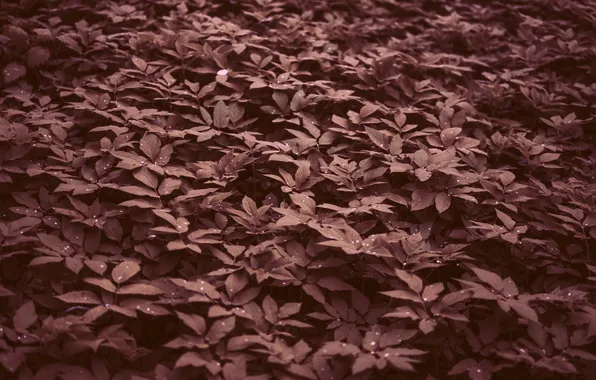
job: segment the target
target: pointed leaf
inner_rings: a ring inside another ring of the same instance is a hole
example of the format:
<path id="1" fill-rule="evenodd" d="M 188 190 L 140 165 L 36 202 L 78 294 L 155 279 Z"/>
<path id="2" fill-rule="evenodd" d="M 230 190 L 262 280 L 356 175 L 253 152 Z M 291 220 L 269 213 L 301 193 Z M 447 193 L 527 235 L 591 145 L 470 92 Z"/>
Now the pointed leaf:
<path id="1" fill-rule="evenodd" d="M 123 261 L 114 268 L 112 272 L 112 278 L 117 284 L 121 284 L 127 281 L 139 272 L 141 268 L 136 262 L 130 261 Z"/>

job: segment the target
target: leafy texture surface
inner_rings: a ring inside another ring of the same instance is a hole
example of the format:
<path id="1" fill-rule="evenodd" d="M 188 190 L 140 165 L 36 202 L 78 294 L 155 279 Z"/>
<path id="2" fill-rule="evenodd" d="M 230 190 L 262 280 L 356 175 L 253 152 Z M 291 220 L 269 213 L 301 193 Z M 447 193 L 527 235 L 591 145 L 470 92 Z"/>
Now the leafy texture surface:
<path id="1" fill-rule="evenodd" d="M 592 379 L 596 370 L 596 210 L 595 205 L 596 3 L 592 0 L 560 1 L 402 1 L 136 0 L 124 1 L 2 0 L 0 8 L 0 379 L 146 380 L 387 379 Z"/>

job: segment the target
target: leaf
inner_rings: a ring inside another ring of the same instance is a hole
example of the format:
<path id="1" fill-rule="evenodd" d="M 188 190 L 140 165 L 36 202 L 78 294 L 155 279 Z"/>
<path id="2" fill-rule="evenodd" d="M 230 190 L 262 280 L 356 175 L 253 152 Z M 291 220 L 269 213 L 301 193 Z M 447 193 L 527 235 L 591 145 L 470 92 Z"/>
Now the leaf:
<path id="1" fill-rule="evenodd" d="M 367 103 L 360 109 L 359 116 L 362 119 L 364 119 L 376 112 L 376 111 L 381 107 L 371 103 Z"/>
<path id="2" fill-rule="evenodd" d="M 103 230 L 106 236 L 110 239 L 115 241 L 120 242 L 123 236 L 124 231 L 118 219 L 114 218 L 107 218 L 103 226 Z"/>
<path id="3" fill-rule="evenodd" d="M 3 67 L 2 71 L 4 83 L 7 84 L 14 82 L 21 78 L 26 74 L 27 70 L 23 65 L 16 62 L 12 62 Z"/>
<path id="4" fill-rule="evenodd" d="M 279 318 L 284 319 L 296 314 L 300 311 L 301 305 L 301 303 L 294 302 L 290 302 L 285 304 L 279 308 Z"/>
<path id="5" fill-rule="evenodd" d="M 47 48 L 40 46 L 35 46 L 30 48 L 28 52 L 27 59 L 27 65 L 31 68 L 36 68 L 43 65 L 49 60 L 50 56 L 50 52 Z"/>
<path id="6" fill-rule="evenodd" d="M 85 278 L 84 281 L 90 284 L 98 286 L 107 291 L 113 293 L 115 293 L 117 289 L 115 285 L 109 280 L 104 278 Z"/>
<path id="7" fill-rule="evenodd" d="M 516 223 L 513 219 L 506 214 L 497 209 L 496 210 L 495 209 L 497 216 L 502 223 L 506 226 L 508 230 L 512 230 Z"/>
<path id="8" fill-rule="evenodd" d="M 304 107 L 307 103 L 305 92 L 302 90 L 300 90 L 296 92 L 292 98 L 290 105 L 290 109 L 295 112 L 296 111 L 298 111 Z"/>
<path id="9" fill-rule="evenodd" d="M 158 185 L 158 177 L 151 171 L 147 168 L 146 167 L 142 167 L 135 171 L 134 170 L 133 176 L 138 180 L 147 186 L 153 189 L 157 187 Z"/>
<path id="10" fill-rule="evenodd" d="M 538 316 L 535 310 L 531 308 L 528 304 L 518 300 L 514 299 L 508 299 L 507 302 L 511 307 L 514 310 L 523 318 L 529 321 L 539 322 Z"/>
<path id="11" fill-rule="evenodd" d="M 300 186 L 306 182 L 310 176 L 311 171 L 310 168 L 310 162 L 305 160 L 300 160 L 296 162 L 296 163 L 298 167 L 295 176 L 295 180 L 297 185 Z"/>
<path id="12" fill-rule="evenodd" d="M 16 329 L 20 329 L 24 330 L 28 329 L 31 325 L 37 321 L 37 316 L 35 306 L 33 301 L 27 301 L 17 309 L 13 317 L 13 324 Z"/>
<path id="13" fill-rule="evenodd" d="M 230 317 L 221 319 L 214 321 L 205 337 L 206 341 L 211 345 L 215 345 L 230 333 L 232 332 L 235 327 L 236 319 L 235 315 Z"/>
<path id="14" fill-rule="evenodd" d="M 392 155 L 396 156 L 402 153 L 403 145 L 403 140 L 401 136 L 397 134 L 392 137 L 389 147 L 389 150 Z"/>
<path id="15" fill-rule="evenodd" d="M 441 292 L 445 289 L 443 283 L 437 283 L 426 286 L 422 294 L 422 298 L 424 302 L 430 302 L 436 300 Z"/>
<path id="16" fill-rule="evenodd" d="M 274 91 L 272 95 L 273 100 L 274 100 L 278 107 L 282 112 L 286 112 L 289 100 L 289 97 L 285 92 L 281 91 Z"/>
<path id="17" fill-rule="evenodd" d="M 435 206 L 438 212 L 441 213 L 449 209 L 451 202 L 451 197 L 447 194 L 443 192 L 440 192 L 435 198 Z"/>
<path id="18" fill-rule="evenodd" d="M 381 294 L 394 298 L 408 300 L 420 303 L 422 302 L 418 294 L 412 292 L 407 290 L 394 290 L 392 291 L 387 291 L 381 292 Z"/>
<path id="19" fill-rule="evenodd" d="M 242 200 L 242 207 L 243 209 L 248 215 L 253 216 L 257 213 L 257 206 L 254 200 L 253 200 L 247 196 L 244 196 Z"/>
<path id="20" fill-rule="evenodd" d="M 234 336 L 229 338 L 227 342 L 227 350 L 232 351 L 239 351 L 244 350 L 248 347 L 254 344 L 269 345 L 261 336 L 257 335 L 241 335 L 239 336 Z"/>
<path id="21" fill-rule="evenodd" d="M 10 372 L 14 374 L 21 365 L 25 360 L 25 355 L 21 352 L 17 352 L 5 351 L 0 354 L 0 362 L 5 369 Z M 28 373 L 24 371 L 23 373 Z"/>
<path id="22" fill-rule="evenodd" d="M 472 270 L 480 280 L 490 285 L 496 290 L 501 290 L 503 281 L 501 277 L 494 273 L 486 270 L 474 267 Z"/>
<path id="23" fill-rule="evenodd" d="M 219 129 L 226 128 L 229 122 L 229 111 L 227 106 L 224 102 L 220 100 L 214 107 L 213 120 L 213 125 Z"/>
<path id="24" fill-rule="evenodd" d="M 158 189 L 158 193 L 163 196 L 165 195 L 169 195 L 174 191 L 180 188 L 182 182 L 180 179 L 174 178 L 165 178 L 161 183 Z"/>
<path id="25" fill-rule="evenodd" d="M 416 164 L 419 168 L 424 168 L 428 165 L 429 159 L 428 153 L 421 149 L 415 152 L 413 156 L 413 159 Z"/>
<path id="26" fill-rule="evenodd" d="M 452 367 L 452 369 L 446 374 L 449 375 L 454 375 L 461 374 L 467 371 L 469 369 L 467 368 L 476 367 L 477 363 L 474 359 L 468 358 L 460 361 Z"/>
<path id="27" fill-rule="evenodd" d="M 442 301 L 440 302 L 446 306 L 450 306 L 468 299 L 472 296 L 473 292 L 471 291 L 459 290 L 461 291 L 457 291 L 450 293 L 446 294 L 441 300 Z"/>
<path id="28" fill-rule="evenodd" d="M 232 298 L 238 293 L 244 289 L 248 285 L 249 281 L 248 276 L 241 272 L 235 272 L 229 275 L 225 281 L 226 290 L 230 296 Z"/>
<path id="29" fill-rule="evenodd" d="M 234 305 L 244 305 L 250 302 L 256 298 L 259 294 L 261 290 L 261 286 L 254 286 L 256 287 L 247 288 L 240 292 L 234 297 L 233 302 Z"/>
<path id="30" fill-rule="evenodd" d="M 133 64 L 140 70 L 144 72 L 146 71 L 148 66 L 146 61 L 136 56 L 133 56 L 132 59 Z"/>
<path id="31" fill-rule="evenodd" d="M 154 286 L 149 284 L 138 283 L 136 284 L 132 284 L 123 286 L 118 289 L 117 294 L 134 295 L 156 295 L 164 293 L 162 290 Z"/>
<path id="32" fill-rule="evenodd" d="M 435 197 L 434 193 L 426 191 L 427 190 L 417 189 L 412 194 L 411 210 L 414 211 L 422 210 L 434 204 L 435 202 Z"/>
<path id="33" fill-rule="evenodd" d="M 268 321 L 273 324 L 277 322 L 278 320 L 278 312 L 279 310 L 277 305 L 274 299 L 269 295 L 267 295 L 264 299 L 262 303 L 262 304 L 264 315 L 267 320 Z"/>
<path id="34" fill-rule="evenodd" d="M 209 362 L 202 358 L 199 353 L 195 352 L 186 352 L 179 357 L 174 366 L 174 368 L 180 368 L 189 366 L 194 367 L 202 367 L 207 365 Z"/>
<path id="35" fill-rule="evenodd" d="M 53 235 L 42 233 L 38 233 L 37 236 L 40 242 L 44 245 L 49 248 L 53 251 L 61 255 L 68 255 L 73 253 L 74 251 L 70 245 L 59 238 Z"/>
<path id="36" fill-rule="evenodd" d="M 123 261 L 114 268 L 112 272 L 112 278 L 117 284 L 121 284 L 127 281 L 139 272 L 141 268 L 136 262 L 130 261 Z"/>
<path id="37" fill-rule="evenodd" d="M 539 158 L 540 163 L 552 162 L 553 161 L 557 160 L 560 156 L 560 154 L 558 153 L 543 153 L 545 154 L 541 154 Z"/>
<path id="38" fill-rule="evenodd" d="M 336 277 L 330 276 L 328 277 L 324 277 L 318 280 L 317 285 L 331 291 L 351 291 L 355 288 Z"/>
<path id="39" fill-rule="evenodd" d="M 385 135 L 379 131 L 375 129 L 369 127 L 365 127 L 365 130 L 372 142 L 380 148 L 382 149 L 386 149 L 387 148 L 385 142 Z"/>
<path id="40" fill-rule="evenodd" d="M 156 158 L 160 150 L 161 146 L 161 141 L 156 135 L 147 133 L 140 139 L 139 147 L 146 156 L 152 160 Z"/>
<path id="41" fill-rule="evenodd" d="M 435 330 L 436 326 L 438 325 L 437 321 L 433 318 L 429 318 L 431 319 L 425 319 L 419 322 L 419 328 L 424 334 L 428 334 Z"/>
<path id="42" fill-rule="evenodd" d="M 407 272 L 399 269 L 395 269 L 394 271 L 399 278 L 407 284 L 410 289 L 419 294 L 423 289 L 423 281 L 419 277 L 412 273 Z"/>
<path id="43" fill-rule="evenodd" d="M 462 131 L 462 128 L 457 127 L 455 128 L 448 128 L 441 131 L 440 136 L 441 140 L 444 144 L 447 147 L 451 146 L 457 137 Z"/>
<path id="44" fill-rule="evenodd" d="M 180 312 L 176 311 L 177 315 L 184 324 L 193 330 L 196 334 L 201 336 L 205 334 L 206 328 L 206 324 L 205 320 L 201 316 L 192 314 L 187 314 Z"/>
<path id="45" fill-rule="evenodd" d="M 80 304 L 93 304 L 98 305 L 102 303 L 98 296 L 94 293 L 89 291 L 73 291 L 55 297 L 67 303 Z"/>
<path id="46" fill-rule="evenodd" d="M 534 363 L 535 366 L 546 369 L 553 372 L 564 374 L 571 374 L 578 373 L 577 369 L 573 364 L 568 361 L 563 359 L 564 358 L 560 356 L 556 356 L 551 358 L 545 357 Z"/>
<path id="47" fill-rule="evenodd" d="M 352 374 L 357 374 L 366 370 L 372 368 L 376 365 L 377 360 L 374 355 L 366 354 L 362 354 L 357 356 L 352 366 Z"/>

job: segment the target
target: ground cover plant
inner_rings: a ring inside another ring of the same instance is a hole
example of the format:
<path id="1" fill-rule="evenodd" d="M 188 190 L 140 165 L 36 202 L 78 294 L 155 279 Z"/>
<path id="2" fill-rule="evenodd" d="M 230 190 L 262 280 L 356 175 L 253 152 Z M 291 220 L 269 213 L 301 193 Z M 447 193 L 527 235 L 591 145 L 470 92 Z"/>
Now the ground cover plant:
<path id="1" fill-rule="evenodd" d="M 103 1 L 71 0 L 2 0 L 0 6 L 0 379 L 30 380 L 218 379 L 227 380 L 304 379 L 589 379 L 596 369 L 596 241 L 595 177 L 596 11 L 595 1 L 339 0 Z"/>

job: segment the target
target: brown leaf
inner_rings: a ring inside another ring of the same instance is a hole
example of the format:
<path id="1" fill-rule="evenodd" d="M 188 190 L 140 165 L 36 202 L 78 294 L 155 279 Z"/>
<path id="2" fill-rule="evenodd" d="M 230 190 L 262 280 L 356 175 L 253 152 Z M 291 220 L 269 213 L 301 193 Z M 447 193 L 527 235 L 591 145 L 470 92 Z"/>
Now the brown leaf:
<path id="1" fill-rule="evenodd" d="M 542 164 L 543 163 L 549 162 L 557 160 L 560 156 L 560 154 L 558 153 L 545 153 L 541 155 L 540 154 L 539 160 Z"/>
<path id="2" fill-rule="evenodd" d="M 174 178 L 165 178 L 161 183 L 158 189 L 158 193 L 163 196 L 171 194 L 174 191 L 181 187 L 182 182 L 180 179 Z"/>
<path id="3" fill-rule="evenodd" d="M 360 109 L 359 114 L 360 119 L 364 119 L 368 117 L 377 111 L 377 110 L 381 107 L 371 103 L 367 103 Z"/>
<path id="4" fill-rule="evenodd" d="M 123 229 L 118 219 L 114 218 L 107 218 L 103 226 L 103 230 L 106 236 L 110 239 L 120 242 L 123 236 Z"/>
<path id="5" fill-rule="evenodd" d="M 40 46 L 35 46 L 30 48 L 28 52 L 27 59 L 27 65 L 31 68 L 36 68 L 43 65 L 49 60 L 50 56 L 50 52 L 47 48 Z"/>
<path id="6" fill-rule="evenodd" d="M 391 291 L 387 291 L 381 292 L 381 294 L 394 298 L 413 301 L 416 302 L 420 303 L 422 302 L 420 298 L 416 293 L 406 290 L 395 290 Z"/>
<path id="7" fill-rule="evenodd" d="M 448 128 L 441 131 L 440 136 L 441 140 L 444 144 L 447 147 L 451 146 L 457 137 L 462 131 L 462 128 L 457 127 L 455 128 Z"/>
<path id="8" fill-rule="evenodd" d="M 157 187 L 158 185 L 158 177 L 151 171 L 148 168 L 144 167 L 139 168 L 139 169 L 134 171 L 133 176 L 138 180 L 147 186 L 153 189 Z"/>
<path id="9" fill-rule="evenodd" d="M 229 122 L 229 111 L 227 105 L 221 100 L 214 106 L 213 121 L 213 125 L 219 129 L 226 128 Z"/>
<path id="10" fill-rule="evenodd" d="M 21 78 L 26 74 L 27 70 L 25 66 L 19 63 L 15 62 L 11 62 L 5 66 L 2 71 L 4 83 L 7 84 L 14 82 Z"/>
<path id="11" fill-rule="evenodd" d="M 94 293 L 89 291 L 73 291 L 55 297 L 67 303 L 80 304 L 94 304 L 98 305 L 102 303 L 98 296 Z"/>
<path id="12" fill-rule="evenodd" d="M 90 284 L 92 284 L 98 286 L 107 291 L 113 293 L 115 293 L 117 289 L 115 285 L 109 280 L 104 278 L 85 278 L 84 281 Z"/>
<path id="13" fill-rule="evenodd" d="M 535 310 L 531 308 L 528 304 L 518 300 L 514 299 L 508 299 L 507 302 L 511 307 L 511 308 L 517 312 L 517 314 L 528 321 L 539 322 L 537 314 Z"/>
<path id="14" fill-rule="evenodd" d="M 267 295 L 264 299 L 262 303 L 262 305 L 264 313 L 266 320 L 273 324 L 277 322 L 279 318 L 278 317 L 278 312 L 279 310 L 277 304 L 273 298 L 269 295 Z"/>
<path id="15" fill-rule="evenodd" d="M 451 202 L 451 197 L 447 194 L 443 192 L 440 192 L 435 198 L 435 206 L 438 212 L 441 213 L 449 209 Z"/>
<path id="16" fill-rule="evenodd" d="M 242 272 L 238 271 L 228 276 L 225 282 L 225 286 L 228 294 L 230 298 L 234 298 L 234 296 L 244 289 L 249 283 L 249 279 L 247 275 Z"/>
<path id="17" fill-rule="evenodd" d="M 429 158 L 428 153 L 424 150 L 420 149 L 415 152 L 413 156 L 413 159 L 417 166 L 421 168 L 425 168 L 427 166 L 429 162 Z"/>
<path id="18" fill-rule="evenodd" d="M 141 268 L 136 262 L 130 261 L 123 261 L 114 268 L 112 272 L 112 278 L 117 284 L 121 284 L 127 281 L 139 272 Z"/>
<path id="19" fill-rule="evenodd" d="M 435 319 L 431 318 L 432 319 L 425 319 L 419 322 L 419 328 L 424 334 L 428 334 L 433 331 L 436 327 L 438 323 Z"/>
<path id="20" fill-rule="evenodd" d="M 492 286 L 496 290 L 501 290 L 503 281 L 501 277 L 496 274 L 489 271 L 478 268 L 471 268 L 481 281 L 482 281 Z"/>
<path id="21" fill-rule="evenodd" d="M 346 283 L 338 278 L 333 276 L 323 277 L 317 281 L 317 285 L 331 291 L 351 291 L 355 288 Z"/>
<path id="22" fill-rule="evenodd" d="M 289 98 L 289 97 L 285 92 L 281 91 L 274 91 L 272 97 L 278 107 L 282 112 L 286 112 L 288 106 Z"/>
<path id="23" fill-rule="evenodd" d="M 495 209 L 497 216 L 502 223 L 506 226 L 508 230 L 512 230 L 516 223 L 513 219 L 506 214 L 497 209 Z"/>
<path id="24" fill-rule="evenodd" d="M 443 283 L 437 283 L 426 286 L 422 294 L 422 298 L 424 302 L 430 302 L 436 300 L 441 292 L 445 289 Z"/>
<path id="25" fill-rule="evenodd" d="M 134 295 L 155 295 L 162 294 L 164 291 L 154 286 L 149 284 L 138 283 L 136 284 L 132 284 L 123 286 L 118 289 L 117 294 Z"/>
<path id="26" fill-rule="evenodd" d="M 352 366 L 352 374 L 357 374 L 366 370 L 372 368 L 376 365 L 377 361 L 376 356 L 369 354 L 362 354 L 357 356 Z"/>
<path id="27" fill-rule="evenodd" d="M 192 314 L 187 314 L 180 312 L 176 311 L 176 313 L 182 322 L 187 326 L 193 330 L 196 334 L 201 336 L 205 334 L 206 328 L 206 324 L 205 320 L 201 316 Z"/>
<path id="28" fill-rule="evenodd" d="M 259 294 L 261 290 L 261 286 L 255 286 L 257 287 L 253 287 L 245 289 L 237 294 L 234 298 L 232 303 L 235 305 L 244 305 L 250 302 L 256 298 Z"/>
<path id="29" fill-rule="evenodd" d="M 214 321 L 205 337 L 206 341 L 211 345 L 215 345 L 230 333 L 232 332 L 235 327 L 236 321 L 236 316 L 229 316 L 231 317 L 224 318 Z"/>
<path id="30" fill-rule="evenodd" d="M 161 142 L 159 138 L 153 134 L 147 133 L 141 138 L 139 146 L 141 150 L 146 156 L 152 160 L 156 158 L 160 150 L 161 146 Z"/>
<path id="31" fill-rule="evenodd" d="M 416 189 L 412 194 L 411 210 L 413 211 L 422 210 L 429 207 L 435 203 L 435 194 L 431 192 L 421 189 Z"/>
<path id="32" fill-rule="evenodd" d="M 253 216 L 257 213 L 257 206 L 254 200 L 245 195 L 242 201 L 242 205 L 243 209 L 248 215 Z"/>
<path id="33" fill-rule="evenodd" d="M 175 363 L 174 368 L 181 368 L 189 366 L 194 367 L 205 367 L 209 362 L 202 358 L 199 353 L 195 352 L 186 352 L 181 355 Z"/>
<path id="34" fill-rule="evenodd" d="M 146 62 L 142 59 L 136 56 L 133 56 L 132 59 L 133 64 L 140 70 L 144 72 L 146 71 L 148 66 Z"/>
<path id="35" fill-rule="evenodd" d="M 14 374 L 21 365 L 25 360 L 25 355 L 21 352 L 16 352 L 7 351 L 0 353 L 0 363 L 9 372 Z"/>
<path id="36" fill-rule="evenodd" d="M 13 317 L 13 324 L 16 329 L 28 329 L 31 325 L 37 321 L 37 316 L 35 306 L 33 301 L 27 301 L 20 307 L 16 311 Z"/>
<path id="37" fill-rule="evenodd" d="M 412 273 L 406 272 L 408 271 L 398 269 L 394 269 L 394 271 L 398 277 L 408 285 L 410 289 L 419 294 L 423 291 L 423 281 L 419 277 Z"/>

